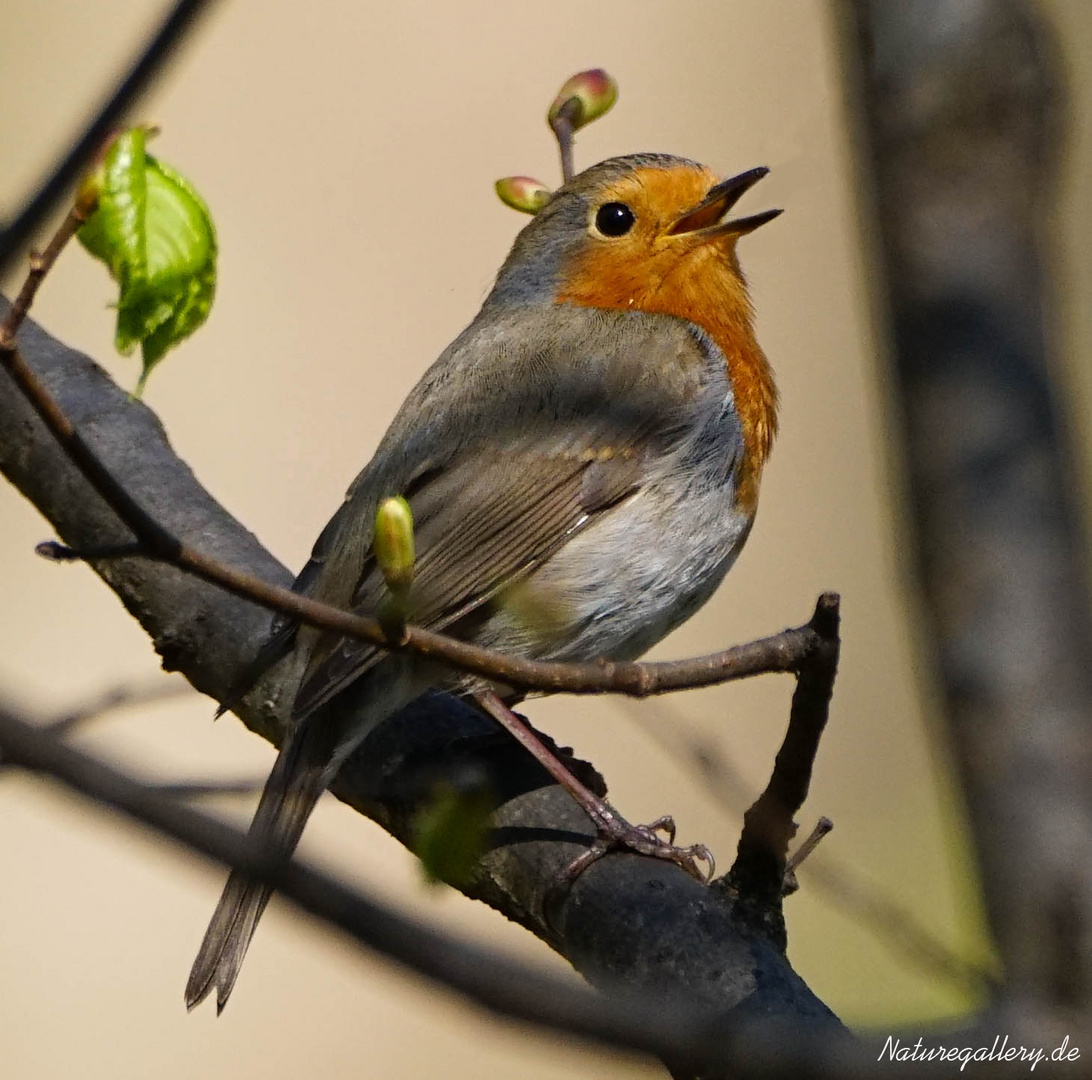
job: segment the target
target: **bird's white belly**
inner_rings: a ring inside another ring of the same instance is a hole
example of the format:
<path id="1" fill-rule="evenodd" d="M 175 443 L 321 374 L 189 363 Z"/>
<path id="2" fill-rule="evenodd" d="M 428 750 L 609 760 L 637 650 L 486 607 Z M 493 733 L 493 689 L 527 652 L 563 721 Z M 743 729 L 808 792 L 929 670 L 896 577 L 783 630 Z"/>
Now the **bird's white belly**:
<path id="1" fill-rule="evenodd" d="M 599 658 L 632 659 L 643 653 L 700 608 L 713 593 L 734 560 L 748 532 L 751 518 L 735 506 L 731 484 L 721 490 L 706 490 L 697 497 L 667 498 L 644 489 L 576 535 L 529 579 L 528 588 L 562 616 L 567 628 L 550 644 L 535 642 L 528 651 L 542 658 L 576 660 Z"/>

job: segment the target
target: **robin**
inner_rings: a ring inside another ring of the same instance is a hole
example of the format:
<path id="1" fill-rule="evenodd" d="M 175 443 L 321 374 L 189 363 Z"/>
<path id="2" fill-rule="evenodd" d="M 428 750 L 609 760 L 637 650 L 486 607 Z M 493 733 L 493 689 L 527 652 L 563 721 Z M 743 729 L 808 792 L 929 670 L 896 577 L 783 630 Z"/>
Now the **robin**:
<path id="1" fill-rule="evenodd" d="M 755 517 L 760 480 L 777 427 L 777 395 L 769 364 L 755 338 L 751 305 L 736 254 L 737 240 L 778 215 L 778 209 L 734 219 L 728 215 L 739 198 L 768 171 L 758 167 L 722 182 L 697 162 L 661 154 L 636 154 L 603 161 L 565 182 L 519 234 L 480 312 L 412 389 L 372 458 L 321 535 L 294 588 L 336 607 L 377 617 L 389 594 L 371 544 L 377 508 L 388 496 L 404 496 L 412 510 L 417 558 L 405 613 L 410 622 L 521 657 L 566 661 L 636 658 L 694 613 L 713 593 L 744 544 Z M 405 651 L 389 653 L 362 641 L 307 627 L 276 626 L 260 666 L 295 648 L 302 673 L 293 705 L 293 726 L 262 795 L 251 832 L 286 855 L 294 849 L 310 812 L 345 760 L 379 723 L 431 687 L 475 697 L 494 717 L 508 717 L 506 689 Z M 216 988 L 219 1012 L 229 995 L 270 889 L 233 872 L 204 939 L 185 992 L 190 1009 Z M 637 850 L 674 859 L 692 870 L 695 850 L 674 848 L 646 826 L 631 826 L 580 796 L 602 834 Z"/>

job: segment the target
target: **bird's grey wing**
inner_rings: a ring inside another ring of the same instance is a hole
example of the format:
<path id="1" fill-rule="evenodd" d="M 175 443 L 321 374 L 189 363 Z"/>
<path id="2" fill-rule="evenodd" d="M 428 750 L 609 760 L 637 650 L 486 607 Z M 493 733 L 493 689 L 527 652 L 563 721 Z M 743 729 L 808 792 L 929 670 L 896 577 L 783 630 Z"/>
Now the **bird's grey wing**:
<path id="1" fill-rule="evenodd" d="M 578 436 L 566 424 L 555 431 L 467 448 L 445 466 L 428 470 L 402 492 L 413 510 L 417 556 L 408 612 L 410 623 L 432 629 L 443 629 L 496 597 L 500 592 L 532 571 L 577 531 L 639 487 L 646 465 L 643 447 L 653 418 L 631 415 L 622 423 L 616 415 L 590 425 Z M 293 708 L 297 718 L 308 715 L 354 681 L 383 655 L 370 644 L 346 638 L 325 638 L 314 649 Z M 384 600 L 387 590 L 373 557 L 368 554 L 351 604 L 354 611 L 375 616 Z"/>
<path id="2" fill-rule="evenodd" d="M 266 671 L 291 650 L 294 644 L 300 625 L 293 617 L 276 612 L 272 618 L 268 635 L 253 659 L 244 666 L 215 712 L 216 718 L 234 709 Z M 312 595 L 338 537 L 344 531 L 345 519 L 350 515 L 350 502 L 347 498 L 334 514 L 313 545 L 311 556 L 292 584 L 292 590 L 303 595 Z"/>
<path id="3" fill-rule="evenodd" d="M 550 556 L 572 534 L 640 485 L 650 462 L 679 444 L 707 401 L 720 408 L 728 391 L 724 359 L 701 331 L 682 320 L 560 306 L 536 314 L 532 334 L 520 313 L 483 313 L 433 365 L 406 399 L 372 462 L 355 481 L 310 594 L 336 606 L 376 616 L 387 593 L 370 553 L 375 508 L 384 496 L 404 494 L 413 509 L 418 556 L 409 617 L 417 625 L 440 630 L 478 608 Z M 309 656 L 293 712 L 304 717 L 355 680 L 383 654 L 366 644 L 308 631 L 299 643 Z"/>

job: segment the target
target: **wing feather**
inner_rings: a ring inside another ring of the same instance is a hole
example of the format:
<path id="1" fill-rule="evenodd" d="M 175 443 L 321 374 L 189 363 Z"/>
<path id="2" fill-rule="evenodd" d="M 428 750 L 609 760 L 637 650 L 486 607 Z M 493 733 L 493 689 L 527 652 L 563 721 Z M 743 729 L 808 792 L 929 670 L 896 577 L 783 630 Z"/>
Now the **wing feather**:
<path id="1" fill-rule="evenodd" d="M 620 448 L 618 434 L 612 432 L 609 442 L 598 432 L 576 444 L 543 448 L 541 440 L 524 440 L 500 452 L 494 446 L 466 452 L 410 494 L 418 552 L 408 618 L 416 625 L 440 631 L 493 599 L 500 591 L 524 577 L 588 522 L 638 487 L 644 463 L 630 444 Z M 367 643 L 341 637 L 314 651 L 293 708 L 297 718 L 311 713 L 358 678 L 384 654 Z M 355 612 L 376 616 L 386 595 L 386 586 L 370 554 L 351 603 Z M 626 444 L 634 442 L 641 432 L 636 429 L 627 433 Z M 594 484 L 586 482 L 590 469 L 596 474 Z M 610 459 L 603 458 L 609 444 Z"/>

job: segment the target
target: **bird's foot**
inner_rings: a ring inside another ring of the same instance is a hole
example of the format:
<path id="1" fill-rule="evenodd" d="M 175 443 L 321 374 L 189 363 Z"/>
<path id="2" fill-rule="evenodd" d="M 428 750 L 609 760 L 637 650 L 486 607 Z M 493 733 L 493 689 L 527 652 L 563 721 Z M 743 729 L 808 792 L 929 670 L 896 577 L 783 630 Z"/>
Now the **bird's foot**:
<path id="1" fill-rule="evenodd" d="M 573 798 L 591 819 L 596 828 L 597 837 L 590 847 L 565 868 L 546 896 L 547 910 L 584 870 L 610 852 L 627 851 L 673 862 L 702 883 L 708 883 L 716 871 L 712 854 L 705 845 L 698 844 L 683 848 L 674 845 L 675 825 L 673 818 L 665 816 L 648 825 L 631 825 L 575 777 L 541 742 L 535 733 L 491 691 L 482 691 L 475 695 L 481 707 L 507 730 Z"/>
<path id="2" fill-rule="evenodd" d="M 588 867 L 610 852 L 627 851 L 672 862 L 704 884 L 709 882 L 715 874 L 715 861 L 711 852 L 703 843 L 680 848 L 674 844 L 676 829 L 672 816 L 664 816 L 647 825 L 632 825 L 604 804 L 600 804 L 601 808 L 590 814 L 599 834 L 593 844 L 562 871 L 560 883 L 570 884 Z"/>

